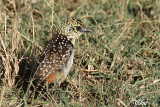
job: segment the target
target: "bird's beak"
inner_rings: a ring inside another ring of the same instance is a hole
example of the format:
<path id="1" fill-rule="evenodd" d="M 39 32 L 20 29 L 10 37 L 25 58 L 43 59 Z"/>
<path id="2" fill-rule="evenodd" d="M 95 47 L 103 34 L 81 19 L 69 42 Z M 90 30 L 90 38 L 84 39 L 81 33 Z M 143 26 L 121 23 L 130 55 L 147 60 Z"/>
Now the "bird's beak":
<path id="1" fill-rule="evenodd" d="M 78 31 L 83 32 L 94 32 L 91 30 L 86 28 L 82 28 Z"/>

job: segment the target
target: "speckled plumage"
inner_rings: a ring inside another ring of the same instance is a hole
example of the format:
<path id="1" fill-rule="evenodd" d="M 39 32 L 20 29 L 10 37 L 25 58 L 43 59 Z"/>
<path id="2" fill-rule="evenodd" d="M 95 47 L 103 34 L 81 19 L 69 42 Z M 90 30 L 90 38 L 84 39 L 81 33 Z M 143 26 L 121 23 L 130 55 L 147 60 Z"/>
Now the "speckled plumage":
<path id="1" fill-rule="evenodd" d="M 43 60 L 40 64 L 35 74 L 35 77 L 40 80 L 43 81 L 47 80 L 49 84 L 50 83 L 52 82 L 52 79 L 54 79 L 56 83 L 60 84 L 66 77 L 70 70 L 72 66 L 73 61 L 74 53 L 75 52 L 74 47 L 72 43 L 73 42 L 75 41 L 75 38 L 79 37 L 82 33 L 83 32 L 90 32 L 91 30 L 84 28 L 84 26 L 80 20 L 78 19 L 71 18 L 66 20 L 65 20 L 54 33 L 53 36 L 47 43 L 42 54 L 44 55 L 44 59 Z"/>

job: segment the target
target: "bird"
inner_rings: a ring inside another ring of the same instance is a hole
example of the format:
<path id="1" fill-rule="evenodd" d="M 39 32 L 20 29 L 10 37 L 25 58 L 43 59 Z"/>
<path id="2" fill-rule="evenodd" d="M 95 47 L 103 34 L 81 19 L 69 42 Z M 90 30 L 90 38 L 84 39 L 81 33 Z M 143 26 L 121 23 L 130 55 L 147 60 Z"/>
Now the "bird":
<path id="1" fill-rule="evenodd" d="M 47 84 L 51 84 L 53 81 L 54 80 L 56 84 L 60 85 L 65 79 L 69 73 L 69 72 L 71 69 L 75 52 L 74 44 L 75 46 L 75 40 L 81 36 L 84 32 L 91 32 L 93 31 L 85 27 L 81 20 L 77 18 L 69 18 L 59 25 L 59 26 L 52 35 L 52 37 L 46 44 L 44 49 L 42 53 L 43 57 L 43 59 L 42 61 L 37 68 L 36 72 L 35 73 L 35 78 L 42 82 L 46 82 Z"/>

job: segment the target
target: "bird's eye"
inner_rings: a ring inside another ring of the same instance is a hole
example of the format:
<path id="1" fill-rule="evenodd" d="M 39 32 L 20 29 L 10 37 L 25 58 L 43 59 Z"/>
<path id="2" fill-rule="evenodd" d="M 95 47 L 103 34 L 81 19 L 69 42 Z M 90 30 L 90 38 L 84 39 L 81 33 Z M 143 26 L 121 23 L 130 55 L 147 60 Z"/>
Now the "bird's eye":
<path id="1" fill-rule="evenodd" d="M 82 28 L 80 26 L 76 26 L 77 31 L 81 31 Z"/>

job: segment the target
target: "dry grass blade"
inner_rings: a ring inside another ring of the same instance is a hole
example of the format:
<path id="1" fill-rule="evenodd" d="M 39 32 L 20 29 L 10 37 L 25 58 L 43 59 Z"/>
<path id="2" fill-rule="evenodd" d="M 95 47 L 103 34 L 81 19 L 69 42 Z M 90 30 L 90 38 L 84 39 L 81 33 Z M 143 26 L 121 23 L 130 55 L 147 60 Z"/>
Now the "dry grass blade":
<path id="1" fill-rule="evenodd" d="M 5 85 L 1 91 L 1 96 L 0 103 L 0 107 L 2 106 L 2 103 L 4 99 L 5 89 L 6 88 Z"/>
<path id="2" fill-rule="evenodd" d="M 5 82 L 9 85 L 10 89 L 13 85 L 14 84 L 11 78 L 12 78 L 11 75 L 12 69 L 10 63 L 10 58 L 9 53 L 7 53 L 5 44 L 4 43 L 1 37 L 0 36 L 0 40 L 3 47 L 3 49 L 5 53 L 5 55 L 2 55 L 2 53 L 0 53 L 1 59 L 2 57 L 3 64 L 5 68 Z"/>
<path id="3" fill-rule="evenodd" d="M 118 99 L 117 99 L 124 107 L 128 107 L 127 106 L 122 100 Z"/>
<path id="4" fill-rule="evenodd" d="M 42 52 L 43 48 L 28 38 L 24 36 L 24 35 L 19 32 L 17 33 L 27 40 L 36 46 L 37 46 Z"/>

